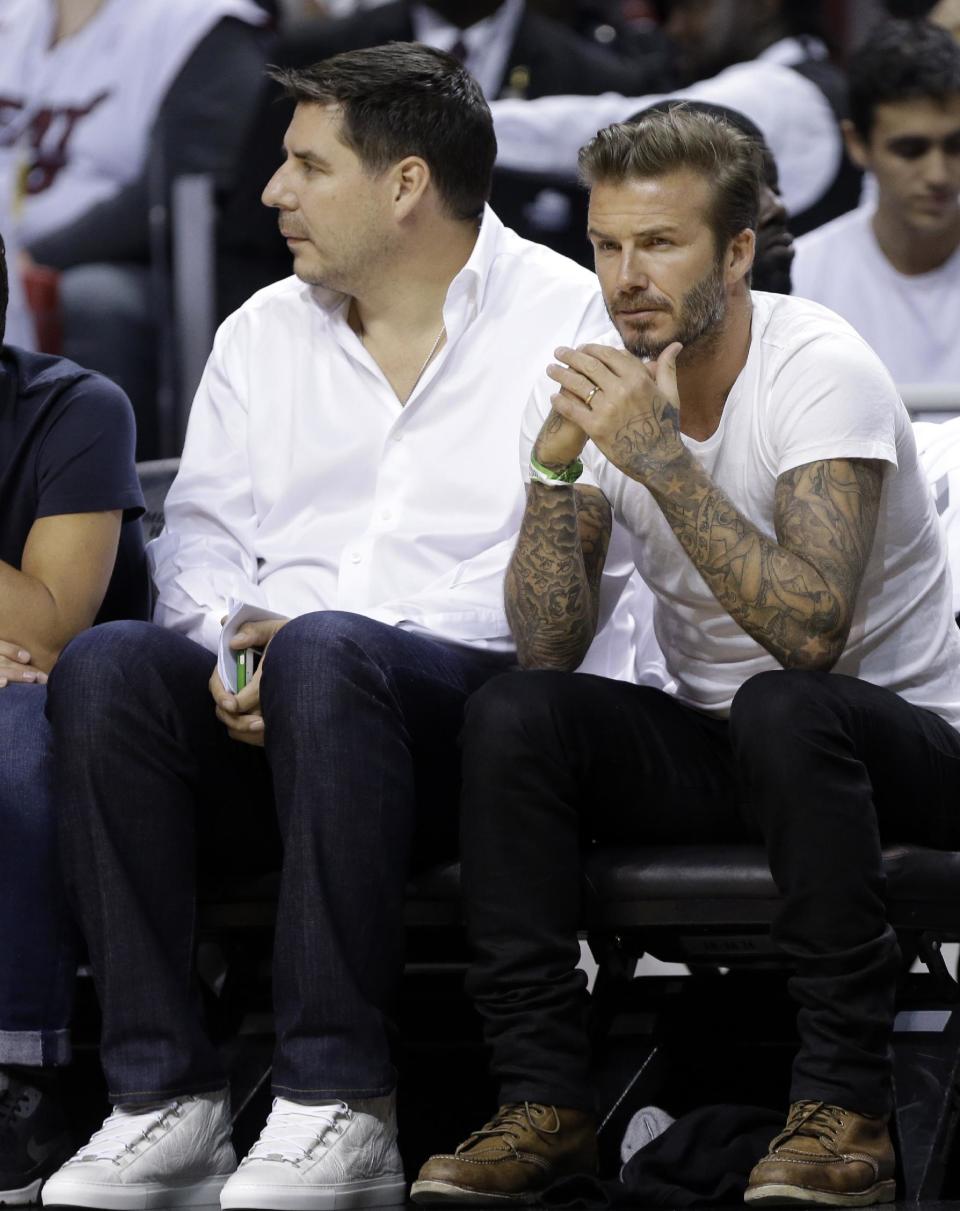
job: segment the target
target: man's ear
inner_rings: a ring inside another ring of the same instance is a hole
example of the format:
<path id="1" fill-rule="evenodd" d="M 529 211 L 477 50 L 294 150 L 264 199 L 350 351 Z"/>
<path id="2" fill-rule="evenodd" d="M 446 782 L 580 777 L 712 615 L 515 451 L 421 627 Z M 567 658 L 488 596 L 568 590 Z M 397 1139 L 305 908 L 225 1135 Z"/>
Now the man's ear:
<path id="1" fill-rule="evenodd" d="M 417 156 L 408 156 L 396 164 L 392 170 L 393 202 L 398 218 L 405 218 L 412 212 L 429 186 L 431 179 L 430 169 L 425 160 Z"/>
<path id="2" fill-rule="evenodd" d="M 745 228 L 734 236 L 729 243 L 725 262 L 727 283 L 732 285 L 741 280 L 749 273 L 754 261 L 756 241 L 755 231 Z"/>
<path id="3" fill-rule="evenodd" d="M 853 163 L 862 170 L 867 171 L 870 165 L 870 153 L 867 144 L 863 139 L 852 122 L 848 119 L 842 119 L 841 128 L 847 152 Z"/>

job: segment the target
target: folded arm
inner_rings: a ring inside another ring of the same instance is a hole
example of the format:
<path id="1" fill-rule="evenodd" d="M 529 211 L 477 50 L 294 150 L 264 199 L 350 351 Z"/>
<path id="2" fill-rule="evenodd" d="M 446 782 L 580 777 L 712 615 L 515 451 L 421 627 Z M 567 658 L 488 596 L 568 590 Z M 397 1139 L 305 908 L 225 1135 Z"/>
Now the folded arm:
<path id="1" fill-rule="evenodd" d="M 68 641 L 93 623 L 107 590 L 117 554 L 122 515 L 120 510 L 44 517 L 35 521 L 28 535 L 19 570 L 0 560 L 0 636 L 29 653 L 29 666 L 47 673 Z M 4 669 L 5 677 L 16 680 L 15 670 Z"/>

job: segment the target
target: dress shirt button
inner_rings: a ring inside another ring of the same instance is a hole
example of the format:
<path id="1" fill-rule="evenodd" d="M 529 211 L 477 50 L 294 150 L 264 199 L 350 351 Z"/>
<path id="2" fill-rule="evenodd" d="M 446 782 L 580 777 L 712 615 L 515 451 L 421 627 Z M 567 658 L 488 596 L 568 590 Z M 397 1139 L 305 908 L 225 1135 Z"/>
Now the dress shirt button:
<path id="1" fill-rule="evenodd" d="M 359 564 L 362 560 L 362 556 L 361 552 L 357 551 L 353 551 L 350 555 L 350 561 L 355 564 Z"/>
<path id="2" fill-rule="evenodd" d="M 403 440 L 403 434 L 400 432 L 396 432 L 392 434 L 392 440 L 398 443 Z"/>
<path id="3" fill-rule="evenodd" d="M 380 516 L 383 521 L 388 521 L 393 517 L 392 511 L 388 508 L 384 508 L 381 512 Z"/>

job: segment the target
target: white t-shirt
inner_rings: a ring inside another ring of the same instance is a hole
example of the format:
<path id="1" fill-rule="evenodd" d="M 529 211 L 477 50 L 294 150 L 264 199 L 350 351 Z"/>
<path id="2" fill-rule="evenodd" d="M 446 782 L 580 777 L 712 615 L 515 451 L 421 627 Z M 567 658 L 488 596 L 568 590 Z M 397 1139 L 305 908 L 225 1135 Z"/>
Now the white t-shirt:
<path id="1" fill-rule="evenodd" d="M 876 351 L 898 384 L 960 383 L 960 248 L 940 267 L 928 273 L 907 276 L 898 272 L 884 256 L 872 231 L 873 205 L 847 213 L 796 241 L 792 275 L 794 295 L 815 300 L 842 315 Z"/>
<path id="2" fill-rule="evenodd" d="M 791 468 L 828 458 L 876 459 L 888 463 L 875 541 L 862 583 L 847 644 L 834 670 L 890 689 L 960 728 L 960 634 L 954 622 L 944 539 L 905 410 L 886 371 L 867 346 L 843 320 L 821 306 L 797 298 L 754 292 L 753 330 L 747 362 L 731 390 L 716 432 L 704 442 L 682 438 L 715 482 L 762 533 L 775 541 L 774 506 L 776 479 Z M 692 563 L 648 490 L 616 469 L 591 443 L 584 452 L 585 477 L 603 489 L 617 518 L 630 533 L 637 568 L 655 596 L 655 631 L 680 700 L 715 716 L 725 716 L 740 685 L 755 674 L 782 666 L 722 608 Z M 605 342 L 620 346 L 619 336 L 611 330 Z M 530 408 L 545 413 L 543 394 Z"/>

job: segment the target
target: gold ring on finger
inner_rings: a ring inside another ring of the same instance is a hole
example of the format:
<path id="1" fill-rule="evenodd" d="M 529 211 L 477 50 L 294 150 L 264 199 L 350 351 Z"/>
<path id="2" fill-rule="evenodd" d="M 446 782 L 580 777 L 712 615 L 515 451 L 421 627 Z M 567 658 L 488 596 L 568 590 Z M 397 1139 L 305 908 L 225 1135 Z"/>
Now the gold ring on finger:
<path id="1" fill-rule="evenodd" d="M 598 392 L 601 389 L 596 385 L 594 385 L 583 401 L 585 405 L 589 407 L 593 398 Z"/>

